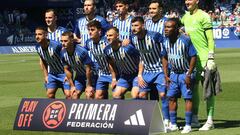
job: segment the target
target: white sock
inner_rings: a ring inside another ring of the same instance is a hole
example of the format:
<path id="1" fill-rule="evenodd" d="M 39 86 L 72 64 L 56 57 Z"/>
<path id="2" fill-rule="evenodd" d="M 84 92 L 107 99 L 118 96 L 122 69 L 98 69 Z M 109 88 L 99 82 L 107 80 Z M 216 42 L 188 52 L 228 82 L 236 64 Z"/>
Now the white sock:
<path id="1" fill-rule="evenodd" d="M 212 124 L 213 123 L 213 119 L 212 116 L 208 116 L 207 120 L 207 124 L 208 123 Z"/>

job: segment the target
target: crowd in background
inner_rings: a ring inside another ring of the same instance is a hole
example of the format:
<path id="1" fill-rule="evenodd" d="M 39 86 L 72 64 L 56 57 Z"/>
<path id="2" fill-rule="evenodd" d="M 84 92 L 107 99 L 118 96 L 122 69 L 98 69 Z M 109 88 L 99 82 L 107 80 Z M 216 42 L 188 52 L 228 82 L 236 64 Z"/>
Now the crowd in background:
<path id="1" fill-rule="evenodd" d="M 240 28 L 240 4 L 239 0 L 216 0 L 211 2 L 207 1 L 201 1 L 200 7 L 207 12 L 211 16 L 213 25 L 214 28 L 227 27 L 238 27 L 239 30 Z M 179 18 L 184 14 L 186 10 L 184 2 L 184 0 L 164 0 L 163 2 L 165 5 L 165 9 L 164 14 L 165 12 L 165 17 L 170 18 Z M 148 19 L 149 18 L 147 6 L 148 3 L 143 1 L 138 0 L 134 0 L 131 5 L 131 9 L 130 13 L 133 15 L 142 16 L 146 19 Z M 115 9 L 108 8 L 106 15 L 107 20 L 110 22 L 115 18 L 118 16 L 117 10 L 116 12 Z M 209 4 L 212 4 L 212 7 L 209 6 Z"/>
<path id="2" fill-rule="evenodd" d="M 0 37 L 1 35 L 0 42 L 2 44 L 7 44 L 11 45 L 20 43 L 16 40 L 17 41 L 10 40 L 14 36 L 22 37 L 26 35 L 30 35 L 27 37 L 31 37 L 33 27 L 38 23 L 42 23 L 36 15 L 32 14 L 31 15 L 32 11 L 36 11 L 36 13 L 41 13 L 41 9 L 30 9 L 28 10 L 24 8 L 12 8 L 6 9 L 0 11 Z M 200 5 L 199 3 L 200 8 L 206 11 L 211 16 L 212 20 L 213 28 L 217 28 L 230 27 L 234 29 L 236 35 L 240 36 L 240 0 L 200 0 Z M 181 18 L 186 11 L 185 0 L 162 0 L 164 4 L 163 12 L 166 18 Z M 149 19 L 150 17 L 148 13 L 148 7 L 149 1 L 139 0 L 129 0 L 129 6 L 130 4 L 129 12 L 134 16 L 143 16 L 145 20 Z M 97 9 L 99 14 L 107 19 L 107 21 L 111 22 L 119 15 L 113 5 L 115 0 L 103 0 L 100 2 L 102 7 Z M 67 23 L 70 21 L 75 22 L 72 20 L 66 20 L 65 18 L 66 24 L 72 24 L 72 25 L 66 26 L 69 29 L 73 29 L 73 27 L 73 23 Z M 69 12 L 67 8 L 59 9 L 64 11 L 64 13 L 68 11 Z M 74 13 L 75 10 L 72 6 L 71 13 Z M 33 38 L 32 36 L 31 41 L 34 42 Z M 76 13 L 73 15 L 76 17 Z M 59 21 L 61 18 L 59 16 Z"/>

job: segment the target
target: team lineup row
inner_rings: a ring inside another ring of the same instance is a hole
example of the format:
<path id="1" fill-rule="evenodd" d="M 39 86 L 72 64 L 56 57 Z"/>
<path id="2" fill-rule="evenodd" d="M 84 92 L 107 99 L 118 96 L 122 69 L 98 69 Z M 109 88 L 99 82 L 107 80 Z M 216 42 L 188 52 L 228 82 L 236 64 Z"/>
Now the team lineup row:
<path id="1" fill-rule="evenodd" d="M 43 71 L 47 92 L 48 98 L 55 98 L 56 89 L 63 86 L 66 99 L 78 99 L 84 90 L 87 99 L 108 99 L 108 87 L 110 83 L 113 90 L 113 99 L 124 99 L 124 95 L 131 87 L 131 92 L 132 98 L 144 100 L 148 98 L 148 93 L 157 89 L 158 94 L 154 95 L 161 99 L 162 105 L 162 109 L 166 130 L 170 131 L 174 131 L 178 130 L 176 119 L 177 99 L 181 94 L 185 100 L 185 104 L 186 108 L 185 117 L 186 124 L 181 133 L 190 133 L 191 127 L 199 127 L 200 125 L 197 118 L 199 102 L 198 87 L 199 83 L 202 79 L 200 75 L 206 65 L 211 70 L 215 70 L 214 55 L 214 42 L 212 34 L 210 16 L 198 8 L 198 0 L 184 0 L 189 11 L 183 17 L 181 21 L 184 25 L 186 33 L 182 35 L 179 31 L 180 25 L 180 21 L 175 18 L 167 19 L 162 17 L 162 11 L 163 5 L 158 1 L 154 0 L 149 3 L 149 12 L 152 18 L 144 22 L 143 17 L 133 17 L 128 14 L 128 3 L 124 0 L 116 0 L 115 5 L 116 9 L 119 13 L 119 17 L 110 24 L 102 17 L 94 14 L 95 5 L 93 0 L 86 0 L 84 3 L 84 10 L 85 16 L 78 19 L 73 33 L 68 31 L 62 27 L 57 27 L 56 21 L 57 17 L 55 11 L 50 9 L 45 12 L 45 20 L 48 28 L 37 27 L 35 31 L 37 44 L 36 49 L 40 57 L 40 65 Z M 207 122 L 198 130 L 208 130 L 213 128 L 213 123 L 214 97 L 212 96 L 207 100 L 208 117 Z"/>

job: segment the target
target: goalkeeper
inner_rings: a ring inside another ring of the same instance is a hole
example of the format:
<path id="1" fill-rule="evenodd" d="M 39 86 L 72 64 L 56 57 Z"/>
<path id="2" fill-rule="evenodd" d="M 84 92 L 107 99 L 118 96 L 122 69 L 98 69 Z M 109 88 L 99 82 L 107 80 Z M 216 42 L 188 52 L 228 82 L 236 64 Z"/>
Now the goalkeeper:
<path id="1" fill-rule="evenodd" d="M 200 127 L 200 123 L 199 125 L 197 114 L 198 116 L 199 100 L 200 102 L 199 95 L 199 84 L 202 78 L 201 76 L 201 72 L 203 71 L 205 66 L 206 66 L 211 70 L 215 70 L 216 66 L 214 62 L 214 48 L 215 50 L 213 35 L 212 27 L 212 23 L 209 15 L 205 12 L 200 9 L 199 10 L 198 4 L 199 0 L 185 0 L 185 3 L 188 10 L 182 18 L 181 22 L 184 24 L 185 29 L 186 33 L 190 36 L 192 42 L 197 51 L 197 62 L 196 66 L 197 70 L 197 74 L 195 86 L 193 92 L 193 107 L 192 114 L 193 112 L 192 123 L 192 127 Z M 214 128 L 213 122 L 214 106 L 214 95 L 211 96 L 211 97 L 207 99 L 207 115 L 208 117 L 206 123 L 198 130 L 209 130 L 213 128 Z"/>

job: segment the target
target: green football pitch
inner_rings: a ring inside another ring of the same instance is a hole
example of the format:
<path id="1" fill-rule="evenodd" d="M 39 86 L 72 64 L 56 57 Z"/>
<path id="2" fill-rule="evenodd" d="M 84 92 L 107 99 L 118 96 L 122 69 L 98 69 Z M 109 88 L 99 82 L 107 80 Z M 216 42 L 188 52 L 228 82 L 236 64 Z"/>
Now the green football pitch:
<path id="1" fill-rule="evenodd" d="M 39 65 L 39 57 L 35 54 L 22 54 L 20 55 L 0 55 L 0 122 L 0 135 L 37 135 L 41 134 L 54 135 L 61 135 L 80 134 L 80 133 L 73 133 L 53 132 L 29 131 L 17 131 L 13 130 L 13 125 L 17 109 L 20 102 L 23 97 L 32 98 L 45 98 L 45 90 L 43 86 L 43 76 L 40 70 Z M 220 71 L 222 82 L 223 92 L 219 94 L 216 98 L 215 113 L 215 129 L 210 131 L 205 132 L 195 129 L 189 134 L 200 135 L 205 135 L 209 134 L 214 135 L 240 135 L 240 68 L 240 49 L 216 49 L 216 62 Z M 203 99 L 201 99 L 199 116 L 201 124 L 205 122 L 206 114 L 205 103 Z M 182 125 L 184 121 L 184 101 L 180 99 L 178 112 L 179 124 Z M 64 98 L 61 90 L 59 90 L 57 94 L 57 98 Z M 176 134 L 180 134 L 180 131 L 172 133 L 168 133 L 169 135 Z M 200 91 L 200 92 L 202 96 L 202 91 Z M 87 133 L 81 133 L 82 135 Z"/>

